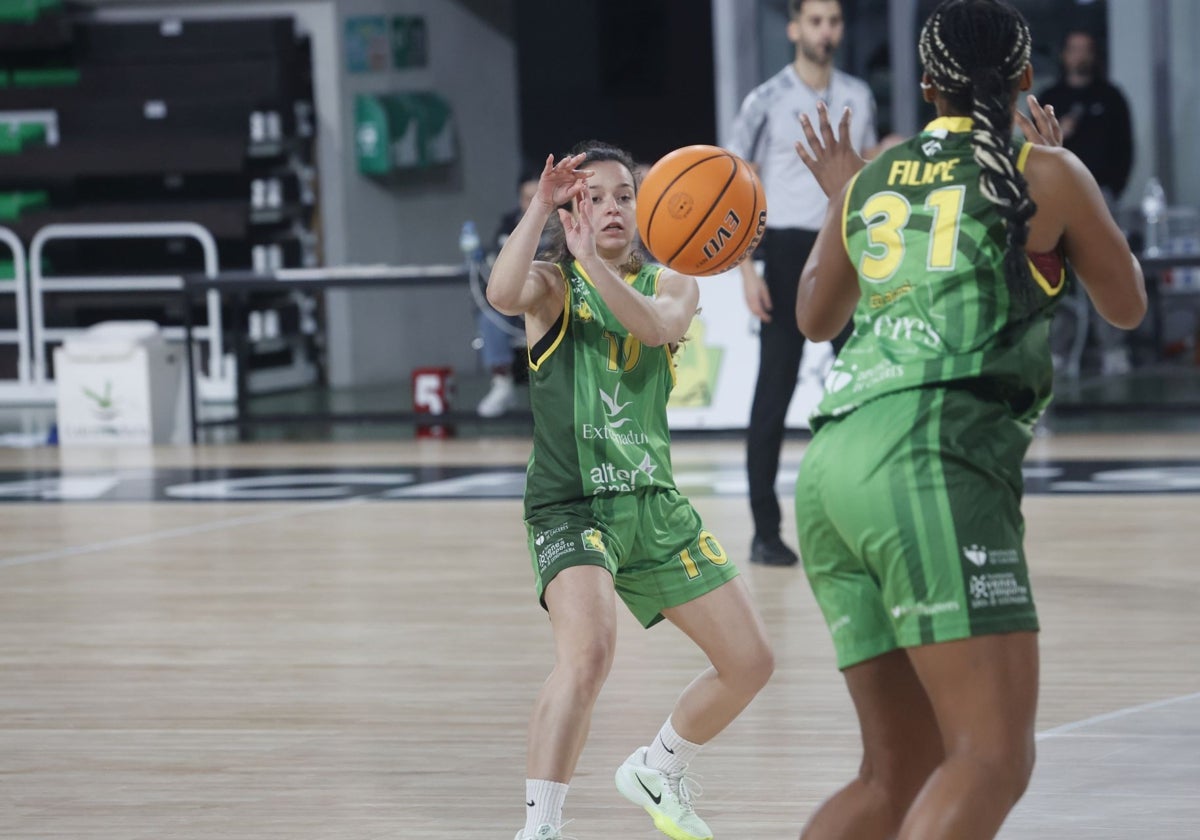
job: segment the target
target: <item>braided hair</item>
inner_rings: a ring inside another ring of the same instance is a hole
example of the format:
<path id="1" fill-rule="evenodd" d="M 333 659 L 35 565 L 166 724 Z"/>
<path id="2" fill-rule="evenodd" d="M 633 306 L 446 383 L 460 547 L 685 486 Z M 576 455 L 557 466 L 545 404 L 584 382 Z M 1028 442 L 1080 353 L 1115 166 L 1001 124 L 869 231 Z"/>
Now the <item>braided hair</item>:
<path id="1" fill-rule="evenodd" d="M 582 169 L 597 161 L 614 161 L 625 167 L 633 177 L 635 189 L 637 185 L 636 165 L 631 155 L 623 149 L 600 141 L 592 140 L 579 143 L 567 155 L 584 154 L 584 159 L 577 167 Z M 546 260 L 562 265 L 570 264 L 575 258 L 570 252 L 566 242 L 565 232 L 556 212 L 550 218 L 547 229 L 547 233 L 549 241 L 545 250 L 541 255 Z M 620 268 L 623 274 L 636 274 L 643 266 L 645 258 L 642 250 L 636 242 L 630 255 Z M 562 209 L 570 210 L 569 205 L 564 205 Z"/>
<path id="2" fill-rule="evenodd" d="M 983 195 L 996 206 L 1006 225 L 1007 250 L 1004 263 L 1006 276 L 1014 288 L 1025 288 L 1029 275 L 1025 251 L 1029 230 L 1028 222 L 1038 208 L 1029 195 L 1027 180 L 1019 170 L 1011 141 L 1012 127 L 1011 103 L 1014 86 L 1028 64 L 1031 51 L 1031 32 L 1021 13 L 1003 0 L 946 0 L 938 6 L 922 28 L 918 46 L 921 64 L 955 111 L 971 115 L 973 120 L 972 141 L 974 158 L 981 168 L 980 189 Z"/>

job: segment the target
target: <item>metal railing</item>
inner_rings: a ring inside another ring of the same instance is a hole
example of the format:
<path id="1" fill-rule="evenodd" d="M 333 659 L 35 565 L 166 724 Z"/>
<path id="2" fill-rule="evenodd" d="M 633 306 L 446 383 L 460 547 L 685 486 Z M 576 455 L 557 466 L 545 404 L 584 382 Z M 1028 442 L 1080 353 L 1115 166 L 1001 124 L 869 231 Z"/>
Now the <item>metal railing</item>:
<path id="1" fill-rule="evenodd" d="M 22 243 L 15 233 L 7 228 L 0 227 L 0 241 L 12 252 L 14 269 L 13 292 L 15 298 L 16 322 L 16 330 L 0 330 L 0 343 L 13 344 L 17 345 L 17 378 L 16 383 L 19 388 L 26 388 L 31 381 L 29 334 L 28 282 L 26 253 Z"/>
<path id="2" fill-rule="evenodd" d="M 30 336 L 32 359 L 31 382 L 35 388 L 43 388 L 50 380 L 47 361 L 47 345 L 81 330 L 75 329 L 49 329 L 45 321 L 45 294 L 59 292 L 79 293 L 124 291 L 181 290 L 183 285 L 182 276 L 92 276 L 61 278 L 46 277 L 42 272 L 41 257 L 47 243 L 58 240 L 103 239 L 189 238 L 198 242 L 204 253 L 204 274 L 214 278 L 219 272 L 219 259 L 215 239 L 205 227 L 191 222 L 53 224 L 39 230 L 32 240 L 30 250 L 29 292 L 31 317 Z M 237 373 L 225 366 L 220 294 L 212 289 L 206 296 L 207 324 L 192 331 L 194 339 L 208 342 L 207 373 L 201 380 L 213 396 L 227 397 L 232 394 Z M 184 329 L 180 326 L 163 328 L 163 335 L 169 339 L 184 340 Z"/>

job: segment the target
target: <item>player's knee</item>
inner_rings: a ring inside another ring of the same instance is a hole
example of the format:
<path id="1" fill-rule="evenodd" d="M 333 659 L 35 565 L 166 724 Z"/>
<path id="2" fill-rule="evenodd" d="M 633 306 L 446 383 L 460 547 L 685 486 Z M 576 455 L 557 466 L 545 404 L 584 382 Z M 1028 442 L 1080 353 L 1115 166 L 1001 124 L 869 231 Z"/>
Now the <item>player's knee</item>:
<path id="1" fill-rule="evenodd" d="M 736 651 L 729 656 L 713 659 L 712 664 L 723 682 L 738 692 L 752 697 L 764 687 L 774 673 L 775 665 L 774 653 L 768 641 L 764 638 L 758 638 L 748 642 L 744 641 L 736 646 Z"/>
<path id="2" fill-rule="evenodd" d="M 575 687 L 575 691 L 582 695 L 594 697 L 598 695 L 611 669 L 615 650 L 615 640 L 604 638 L 595 638 L 571 652 L 568 662 L 561 663 Z"/>
<path id="3" fill-rule="evenodd" d="M 1027 788 L 1032 775 L 1036 759 L 1036 749 L 1034 740 L 1032 736 L 1016 743 L 1006 758 L 1004 775 L 1007 786 L 1014 802 L 1021 798 Z"/>
<path id="4" fill-rule="evenodd" d="M 769 643 L 764 638 L 751 648 L 743 652 L 739 662 L 741 682 L 749 692 L 755 694 L 765 686 L 775 671 L 775 660 L 774 653 Z"/>
<path id="5" fill-rule="evenodd" d="M 864 815 L 869 814 L 871 824 L 888 827 L 887 836 L 894 836 L 900 827 L 911 800 L 905 796 L 896 788 L 897 777 L 880 772 L 880 768 L 865 760 L 859 770 L 855 795 L 856 808 Z"/>
<path id="6" fill-rule="evenodd" d="M 874 751 L 863 760 L 859 773 L 859 778 L 869 792 L 875 808 L 882 814 L 886 815 L 894 828 L 898 829 L 907 812 L 927 780 L 937 768 L 945 756 L 939 742 L 925 743 L 909 743 L 900 748 Z"/>
<path id="7" fill-rule="evenodd" d="M 987 778 L 989 788 L 998 795 L 1004 795 L 1013 803 L 1020 799 L 1027 787 L 1035 764 L 1036 751 L 1033 736 L 1015 737 L 1000 740 L 986 748 L 974 747 L 969 749 L 963 757 L 975 765 L 977 773 Z"/>
<path id="8" fill-rule="evenodd" d="M 1036 758 L 1036 748 L 1032 733 L 1026 738 L 1015 738 L 1007 744 L 1000 757 L 999 777 L 1012 796 L 1014 801 L 1023 795 L 1031 778 Z"/>

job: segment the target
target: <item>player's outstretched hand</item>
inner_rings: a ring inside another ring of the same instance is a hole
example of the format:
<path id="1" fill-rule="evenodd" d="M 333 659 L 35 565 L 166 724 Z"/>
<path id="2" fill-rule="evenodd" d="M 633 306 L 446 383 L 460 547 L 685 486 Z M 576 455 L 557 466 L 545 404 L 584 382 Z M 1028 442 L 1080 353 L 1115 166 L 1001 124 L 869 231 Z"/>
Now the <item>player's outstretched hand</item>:
<path id="1" fill-rule="evenodd" d="M 556 163 L 553 156 L 549 155 L 539 179 L 536 198 L 551 210 L 562 206 L 587 193 L 587 180 L 593 174 L 593 170 L 575 168 L 585 159 L 586 154 L 576 154 L 564 158 Z"/>
<path id="2" fill-rule="evenodd" d="M 1015 117 L 1017 125 L 1028 141 L 1036 145 L 1059 147 L 1063 146 L 1063 131 L 1052 106 L 1042 106 L 1033 94 L 1026 96 L 1031 117 L 1027 117 L 1018 110 Z"/>
<path id="3" fill-rule="evenodd" d="M 849 108 L 844 109 L 835 139 L 826 104 L 818 102 L 819 137 L 808 116 L 802 113 L 799 118 L 808 146 L 798 140 L 795 144 L 797 154 L 812 173 L 825 194 L 831 197 L 837 195 L 851 178 L 866 165 L 866 161 L 854 150 L 850 138 L 851 112 Z"/>
<path id="4" fill-rule="evenodd" d="M 575 201 L 573 212 L 561 208 L 557 210 L 564 232 L 567 246 L 573 256 L 581 260 L 595 254 L 595 233 L 590 196 Z"/>

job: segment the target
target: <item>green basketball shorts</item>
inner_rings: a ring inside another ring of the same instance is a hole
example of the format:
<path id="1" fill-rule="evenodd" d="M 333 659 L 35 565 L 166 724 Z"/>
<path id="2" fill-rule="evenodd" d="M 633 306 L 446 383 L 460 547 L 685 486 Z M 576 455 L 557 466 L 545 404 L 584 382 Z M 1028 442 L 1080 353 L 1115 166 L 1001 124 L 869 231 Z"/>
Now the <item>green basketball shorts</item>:
<path id="1" fill-rule="evenodd" d="M 735 577 L 739 573 L 714 535 L 705 530 L 699 516 L 688 500 L 673 489 L 652 488 L 647 490 L 548 505 L 534 510 L 526 519 L 529 549 L 536 578 L 537 597 L 545 608 L 544 592 L 553 577 L 567 567 L 586 565 L 604 566 L 612 574 L 617 593 L 644 628 L 663 620 L 662 610 L 689 602 L 713 590 Z"/>
<path id="2" fill-rule="evenodd" d="M 1030 440 L 1029 428 L 1012 419 L 1006 408 L 961 390 L 928 387 L 885 395 L 818 429 L 804 456 L 796 489 L 796 516 L 805 571 L 833 638 L 840 669 L 896 649 L 987 634 L 1039 629 L 1023 548 L 1024 522 L 1019 508 L 1023 488 L 1021 465 Z"/>

